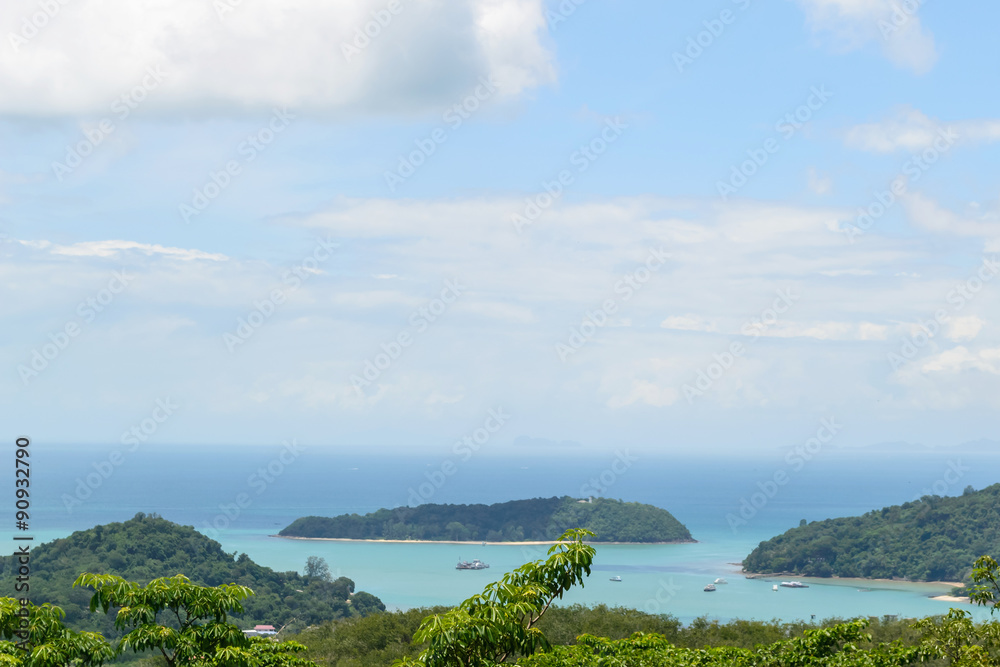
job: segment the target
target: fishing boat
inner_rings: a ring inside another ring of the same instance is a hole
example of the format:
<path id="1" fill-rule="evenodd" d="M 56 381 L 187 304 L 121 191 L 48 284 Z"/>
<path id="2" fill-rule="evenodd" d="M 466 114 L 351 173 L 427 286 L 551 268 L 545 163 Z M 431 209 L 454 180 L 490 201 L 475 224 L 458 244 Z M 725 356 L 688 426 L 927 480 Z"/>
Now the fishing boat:
<path id="1" fill-rule="evenodd" d="M 490 568 L 489 564 L 483 563 L 480 559 L 475 559 L 471 562 L 461 561 L 457 564 L 456 569 L 461 570 L 480 570 Z"/>

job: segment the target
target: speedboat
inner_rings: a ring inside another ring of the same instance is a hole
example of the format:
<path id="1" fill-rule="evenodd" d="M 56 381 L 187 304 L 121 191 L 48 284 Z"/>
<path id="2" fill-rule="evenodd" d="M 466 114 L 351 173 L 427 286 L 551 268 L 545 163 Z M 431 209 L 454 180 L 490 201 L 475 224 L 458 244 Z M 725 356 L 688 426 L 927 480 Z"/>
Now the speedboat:
<path id="1" fill-rule="evenodd" d="M 715 585 L 713 584 L 708 584 L 704 589 L 705 592 L 713 592 L 717 590 Z"/>
<path id="2" fill-rule="evenodd" d="M 621 582 L 622 580 L 621 576 L 616 576 L 618 575 L 610 577 L 610 581 L 615 582 Z"/>
<path id="3" fill-rule="evenodd" d="M 779 585 L 787 588 L 808 588 L 809 586 L 797 581 L 791 581 L 789 582 L 783 582 Z"/>
<path id="4" fill-rule="evenodd" d="M 728 583 L 725 578 L 719 578 L 715 579 L 714 584 L 728 584 Z"/>

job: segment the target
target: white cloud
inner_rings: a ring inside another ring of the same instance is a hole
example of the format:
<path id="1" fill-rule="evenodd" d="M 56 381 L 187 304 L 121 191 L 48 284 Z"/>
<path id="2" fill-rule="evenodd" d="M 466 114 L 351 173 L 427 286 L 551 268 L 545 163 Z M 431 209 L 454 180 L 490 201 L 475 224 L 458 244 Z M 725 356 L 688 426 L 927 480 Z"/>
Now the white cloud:
<path id="1" fill-rule="evenodd" d="M 958 373 L 968 370 L 976 370 L 991 374 L 1000 375 L 1000 348 L 986 349 L 976 352 L 971 351 L 962 345 L 953 349 L 942 352 L 925 360 L 920 369 L 925 373 Z"/>
<path id="2" fill-rule="evenodd" d="M 961 341 L 970 341 L 976 338 L 987 322 L 977 316 L 967 316 L 958 318 L 951 321 L 948 326 L 947 337 L 951 340 L 956 342 Z"/>
<path id="3" fill-rule="evenodd" d="M 812 193 L 818 195 L 825 195 L 831 193 L 833 186 L 833 181 L 829 176 L 821 174 L 812 166 L 807 171 L 807 186 Z"/>
<path id="4" fill-rule="evenodd" d="M 718 329 L 714 323 L 708 321 L 697 315 L 690 314 L 686 315 L 669 317 L 659 324 L 661 328 L 676 330 L 687 331 L 716 332 Z"/>
<path id="5" fill-rule="evenodd" d="M 847 144 L 856 149 L 879 153 L 889 153 L 897 151 L 917 152 L 933 146 L 937 142 L 941 146 L 940 137 L 966 144 L 988 143 L 1000 140 L 1000 120 L 993 119 L 965 120 L 946 123 L 929 117 L 921 111 L 910 106 L 898 107 L 888 118 L 878 122 L 858 125 L 849 129 L 846 136 Z"/>
<path id="6" fill-rule="evenodd" d="M 889 332 L 889 327 L 868 322 L 811 322 L 779 322 L 762 331 L 761 335 L 765 337 L 784 338 L 811 338 L 819 340 L 852 340 L 856 341 L 887 340 Z"/>
<path id="7" fill-rule="evenodd" d="M 161 112 L 236 113 L 268 111 L 277 106 L 323 115 L 347 112 L 411 112 L 438 109 L 471 92 L 480 77 L 492 77 L 499 83 L 499 96 L 517 96 L 523 91 L 555 80 L 552 56 L 538 41 L 546 29 L 541 0 L 406 0 L 396 15 L 388 13 L 386 0 L 289 0 L 282 2 L 241 2 L 229 11 L 217 11 L 228 3 L 199 0 L 77 0 L 58 4 L 58 13 L 31 38 L 0 50 L 0 115 L 110 115 L 112 104 L 138 86 L 146 86 L 142 108 Z M 0 5 L 0 35 L 21 35 L 25 19 L 40 12 L 36 0 L 9 0 Z M 344 55 L 355 41 L 365 47 Z M 365 38 L 365 29 L 377 36 Z"/>
<path id="8" fill-rule="evenodd" d="M 649 381 L 638 380 L 633 383 L 630 393 L 622 396 L 614 396 L 607 400 L 607 406 L 617 410 L 637 403 L 655 407 L 666 407 L 675 404 L 680 396 L 679 391 L 673 387 L 663 387 Z"/>
<path id="9" fill-rule="evenodd" d="M 135 251 L 147 256 L 160 255 L 184 261 L 199 260 L 224 261 L 228 259 L 225 255 L 216 253 L 209 253 L 198 250 L 186 249 L 119 240 L 109 240 L 105 241 L 83 242 L 65 246 L 57 245 L 52 247 L 51 254 L 78 257 L 93 257 L 108 258 L 117 256 L 125 251 Z M 47 248 L 50 244 L 46 241 L 36 243 L 45 244 L 32 246 L 38 248 Z M 23 242 L 27 245 L 31 242 Z"/>
<path id="10" fill-rule="evenodd" d="M 814 30 L 828 34 L 834 43 L 834 47 L 841 51 L 855 50 L 870 42 L 878 42 L 884 55 L 895 65 L 921 74 L 931 70 L 938 57 L 933 35 L 926 31 L 919 16 L 920 3 L 910 3 L 916 5 L 915 11 L 907 12 L 900 8 L 903 3 L 897 3 L 892 0 L 799 0 Z"/>
<path id="11" fill-rule="evenodd" d="M 1000 214 L 996 211 L 983 212 L 979 205 L 970 205 L 968 215 L 961 215 L 945 208 L 929 197 L 918 192 L 904 194 L 901 199 L 908 217 L 917 226 L 928 231 L 954 234 L 958 236 L 979 237 L 988 237 L 991 241 L 1000 236 Z M 996 252 L 987 247 L 986 252 Z"/>

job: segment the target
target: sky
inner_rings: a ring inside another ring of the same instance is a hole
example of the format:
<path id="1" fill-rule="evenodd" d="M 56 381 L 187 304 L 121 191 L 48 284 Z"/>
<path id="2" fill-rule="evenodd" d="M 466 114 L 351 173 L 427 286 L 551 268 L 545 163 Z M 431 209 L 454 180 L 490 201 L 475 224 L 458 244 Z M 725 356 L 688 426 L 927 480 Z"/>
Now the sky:
<path id="1" fill-rule="evenodd" d="M 0 7 L 0 412 L 7 436 L 61 444 L 267 445 L 289 440 L 358 452 L 446 452 L 462 444 L 499 455 L 602 453 L 622 448 L 646 454 L 720 456 L 769 452 L 818 438 L 839 448 L 895 443 L 903 451 L 995 439 L 1000 369 L 1000 229 L 997 4 L 971 0 L 951 4 L 895 0 L 719 0 L 695 3 L 601 0 L 6 0 Z"/>

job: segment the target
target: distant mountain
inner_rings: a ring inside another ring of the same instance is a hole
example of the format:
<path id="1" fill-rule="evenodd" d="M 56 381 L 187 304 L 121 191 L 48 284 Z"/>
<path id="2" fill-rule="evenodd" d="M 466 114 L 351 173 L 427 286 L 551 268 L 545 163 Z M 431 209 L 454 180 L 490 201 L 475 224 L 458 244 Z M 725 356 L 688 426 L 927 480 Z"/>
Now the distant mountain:
<path id="1" fill-rule="evenodd" d="M 298 519 L 279 533 L 282 537 L 450 541 L 553 541 L 569 528 L 587 528 L 595 533 L 594 542 L 626 542 L 643 543 L 692 541 L 690 531 L 667 511 L 650 505 L 600 498 L 582 501 L 567 496 L 513 501 L 491 505 L 452 505 L 430 504 L 381 510 L 362 516 L 357 514 L 343 515 L 331 518 L 311 516 Z"/>
<path id="2" fill-rule="evenodd" d="M 961 581 L 975 560 L 982 555 L 1000 555 L 1000 483 L 978 491 L 969 489 L 960 497 L 926 496 L 919 500 L 870 512 L 860 517 L 829 519 L 794 528 L 759 545 L 743 562 L 745 571 L 752 573 L 785 573 L 824 577 L 903 578 L 916 581 Z"/>
<path id="3" fill-rule="evenodd" d="M 209 586 L 234 583 L 250 587 L 256 593 L 244 603 L 245 614 L 233 618 L 242 628 L 259 622 L 279 626 L 295 618 L 303 625 L 385 610 L 379 598 L 363 592 L 353 593 L 354 582 L 344 577 L 331 581 L 305 578 L 294 572 L 278 572 L 255 563 L 245 554 L 226 554 L 219 543 L 197 532 L 191 527 L 178 525 L 154 515 L 138 514 L 129 521 L 97 526 L 31 549 L 31 601 L 36 604 L 48 602 L 64 608 L 68 625 L 77 629 L 98 630 L 109 636 L 118 636 L 113 627 L 113 616 L 90 612 L 88 608 L 92 590 L 71 588 L 73 581 L 83 572 L 115 575 L 144 584 L 155 578 L 184 574 L 195 584 Z M 0 558 L 0 585 L 12 593 L 18 565 L 12 556 Z"/>

